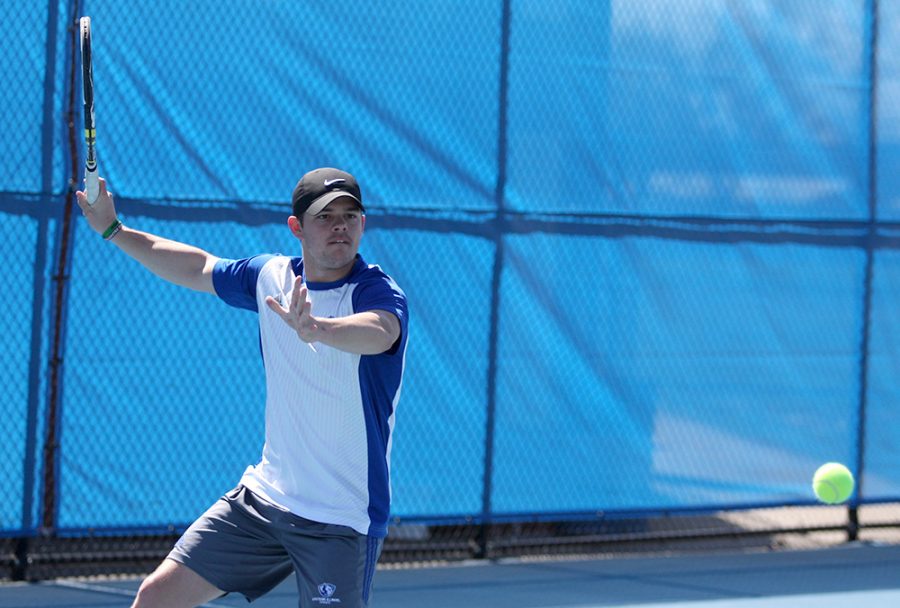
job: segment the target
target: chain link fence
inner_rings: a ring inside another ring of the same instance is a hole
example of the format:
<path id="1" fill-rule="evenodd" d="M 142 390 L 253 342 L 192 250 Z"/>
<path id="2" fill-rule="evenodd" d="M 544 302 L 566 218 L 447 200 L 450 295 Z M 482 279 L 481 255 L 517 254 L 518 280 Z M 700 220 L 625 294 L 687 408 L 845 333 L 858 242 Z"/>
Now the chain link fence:
<path id="1" fill-rule="evenodd" d="M 617 550 L 685 541 L 702 548 L 740 535 L 772 546 L 793 530 L 857 537 L 899 522 L 889 503 L 900 500 L 900 436 L 895 426 L 900 326 L 895 318 L 898 263 L 896 102 L 900 7 L 878 2 L 587 1 L 412 2 L 303 4 L 269 1 L 120 3 L 62 0 L 19 3 L 24 26 L 1 42 L 7 61 L 6 113 L 19 124 L 0 144 L 7 168 L 0 180 L 0 256 L 33 259 L 6 276 L 0 379 L 4 387 L 0 479 L 13 498 L 0 505 L 0 577 L 40 579 L 60 575 L 148 571 L 184 528 L 258 460 L 263 438 L 264 379 L 254 315 L 160 281 L 92 233 L 76 211 L 70 186 L 80 181 L 80 90 L 75 22 L 82 13 L 93 17 L 99 162 L 126 224 L 235 259 L 269 251 L 300 255 L 286 225 L 288 194 L 301 173 L 316 166 L 341 166 L 358 176 L 369 213 L 361 254 L 396 278 L 411 302 L 411 341 L 392 454 L 393 522 L 382 562 L 386 565 L 473 557 Z M 850 464 L 860 484 L 848 510 L 815 508 L 808 480 L 827 459 Z"/>

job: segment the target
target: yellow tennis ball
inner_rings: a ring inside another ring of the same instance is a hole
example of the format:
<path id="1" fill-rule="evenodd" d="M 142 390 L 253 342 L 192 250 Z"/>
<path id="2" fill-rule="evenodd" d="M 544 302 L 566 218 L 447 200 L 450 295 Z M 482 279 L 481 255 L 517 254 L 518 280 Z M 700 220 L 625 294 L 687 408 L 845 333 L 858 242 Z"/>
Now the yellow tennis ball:
<path id="1" fill-rule="evenodd" d="M 831 462 L 823 465 L 815 472 L 812 485 L 816 496 L 822 502 L 828 504 L 837 504 L 842 503 L 850 497 L 854 488 L 854 478 L 849 469 L 840 463 Z"/>

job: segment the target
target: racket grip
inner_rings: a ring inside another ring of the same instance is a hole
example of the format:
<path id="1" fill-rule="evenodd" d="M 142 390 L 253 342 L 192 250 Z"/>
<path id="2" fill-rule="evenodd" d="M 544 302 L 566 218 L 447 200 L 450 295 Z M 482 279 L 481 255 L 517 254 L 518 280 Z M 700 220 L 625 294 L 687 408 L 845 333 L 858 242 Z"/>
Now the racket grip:
<path id="1" fill-rule="evenodd" d="M 86 165 L 84 178 L 85 184 L 85 192 L 88 203 L 92 205 L 95 203 L 99 195 L 99 178 L 97 165 L 95 163 L 92 169 Z"/>

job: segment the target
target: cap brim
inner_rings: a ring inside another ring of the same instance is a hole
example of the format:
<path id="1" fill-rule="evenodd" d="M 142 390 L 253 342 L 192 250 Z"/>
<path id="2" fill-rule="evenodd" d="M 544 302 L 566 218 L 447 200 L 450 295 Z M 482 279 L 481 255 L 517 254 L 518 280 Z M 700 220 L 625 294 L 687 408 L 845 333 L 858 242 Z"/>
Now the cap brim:
<path id="1" fill-rule="evenodd" d="M 315 200 L 307 209 L 304 213 L 311 215 L 317 215 L 328 205 L 336 200 L 343 198 L 347 198 L 353 200 L 360 208 L 364 210 L 362 203 L 353 195 L 345 191 L 333 191 L 328 193 L 327 193 Z"/>

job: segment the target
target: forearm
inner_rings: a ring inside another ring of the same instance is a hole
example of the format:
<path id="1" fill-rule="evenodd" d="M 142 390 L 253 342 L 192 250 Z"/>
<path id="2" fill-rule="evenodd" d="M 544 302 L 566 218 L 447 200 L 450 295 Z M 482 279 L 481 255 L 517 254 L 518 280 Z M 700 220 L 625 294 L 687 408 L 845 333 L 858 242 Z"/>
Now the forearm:
<path id="1" fill-rule="evenodd" d="M 123 226 L 121 230 L 111 239 L 112 243 L 153 273 L 163 279 L 177 285 L 209 293 L 215 293 L 212 283 L 212 269 L 218 258 L 198 248 Z"/>
<path id="2" fill-rule="evenodd" d="M 97 198 L 93 204 L 89 203 L 83 191 L 76 192 L 76 201 L 92 230 L 117 246 L 156 275 L 174 284 L 209 293 L 215 293 L 212 280 L 212 270 L 218 258 L 198 248 L 126 227 L 118 220 L 112 193 L 108 191 L 105 179 L 99 178 L 100 191 Z"/>
<path id="3" fill-rule="evenodd" d="M 344 317 L 334 318 L 315 318 L 316 327 L 312 340 L 348 352 L 366 355 L 378 354 L 389 350 L 399 336 L 400 329 L 399 322 L 394 315 L 381 311 L 369 311 Z"/>

